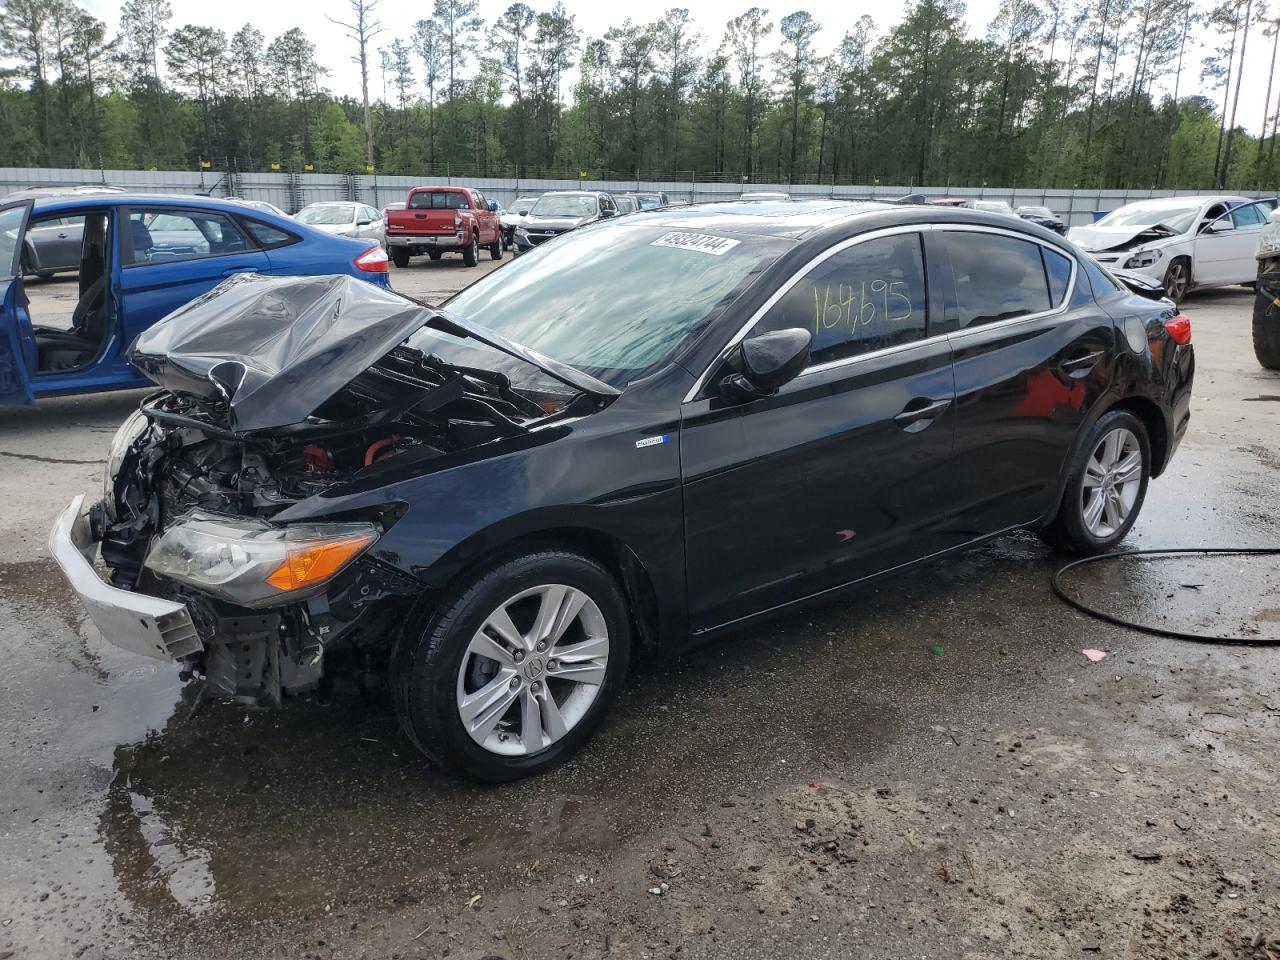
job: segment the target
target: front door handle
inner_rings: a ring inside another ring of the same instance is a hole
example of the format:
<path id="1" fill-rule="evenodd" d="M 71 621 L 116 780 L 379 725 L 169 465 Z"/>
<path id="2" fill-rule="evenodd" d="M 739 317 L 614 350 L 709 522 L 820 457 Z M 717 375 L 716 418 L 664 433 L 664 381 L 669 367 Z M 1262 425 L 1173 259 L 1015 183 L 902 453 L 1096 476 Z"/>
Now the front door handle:
<path id="1" fill-rule="evenodd" d="M 1104 357 L 1104 351 L 1096 351 L 1080 355 L 1076 355 L 1064 361 L 1060 364 L 1062 371 L 1072 378 L 1078 379 L 1084 376 Z"/>
<path id="2" fill-rule="evenodd" d="M 907 432 L 912 433 L 919 432 L 927 427 L 951 405 L 952 399 L 931 400 L 927 398 L 916 398 L 909 403 L 902 412 L 894 417 L 895 422 Z"/>

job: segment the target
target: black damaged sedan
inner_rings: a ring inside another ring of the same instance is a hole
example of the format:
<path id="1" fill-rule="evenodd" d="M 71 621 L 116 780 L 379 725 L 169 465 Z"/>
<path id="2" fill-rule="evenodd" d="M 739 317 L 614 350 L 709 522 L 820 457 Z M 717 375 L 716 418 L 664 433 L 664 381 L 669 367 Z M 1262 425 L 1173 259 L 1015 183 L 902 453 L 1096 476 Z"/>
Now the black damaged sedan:
<path id="1" fill-rule="evenodd" d="M 958 209 L 824 202 L 723 204 L 641 214 L 572 233 L 503 267 L 435 309 L 345 278 L 235 278 L 146 331 L 132 347 L 132 361 L 160 386 L 114 437 L 101 501 L 69 505 L 50 538 L 54 555 L 107 640 L 142 654 L 173 660 L 212 691 L 247 702 L 274 702 L 360 664 L 386 669 L 399 718 L 412 741 L 437 762 L 497 782 L 545 770 L 581 747 L 613 706 L 632 655 L 647 646 L 670 654 L 752 619 L 1015 528 L 1032 527 L 1054 546 L 1085 554 L 1114 548 L 1136 522 L 1150 479 L 1164 471 L 1188 424 L 1193 365 L 1189 323 L 1170 302 L 1137 295 L 1062 239 L 1011 218 Z M 91 564 L 100 555 L 111 579 L 104 583 Z"/>

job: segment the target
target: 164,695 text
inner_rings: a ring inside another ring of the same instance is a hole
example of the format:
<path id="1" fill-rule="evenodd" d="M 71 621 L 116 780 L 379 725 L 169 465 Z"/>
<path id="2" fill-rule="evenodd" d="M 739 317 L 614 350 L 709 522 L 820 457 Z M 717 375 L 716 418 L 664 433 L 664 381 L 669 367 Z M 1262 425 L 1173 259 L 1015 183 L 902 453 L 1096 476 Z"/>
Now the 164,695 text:
<path id="1" fill-rule="evenodd" d="M 900 290 L 906 286 L 905 281 L 889 281 L 881 279 L 851 284 L 828 284 L 823 287 L 815 285 L 813 292 L 815 311 L 815 333 L 844 326 L 852 330 L 859 326 L 870 326 L 878 320 L 890 323 L 909 322 L 913 314 L 912 299 Z"/>

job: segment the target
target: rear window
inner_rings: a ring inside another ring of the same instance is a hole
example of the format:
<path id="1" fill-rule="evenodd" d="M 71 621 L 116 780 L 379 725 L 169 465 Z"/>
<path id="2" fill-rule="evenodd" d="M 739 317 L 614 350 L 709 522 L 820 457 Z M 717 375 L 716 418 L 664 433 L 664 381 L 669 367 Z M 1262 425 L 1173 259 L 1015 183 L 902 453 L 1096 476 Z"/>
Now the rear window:
<path id="1" fill-rule="evenodd" d="M 284 246 L 298 239 L 284 230 L 255 220 L 245 219 L 243 223 L 246 229 L 258 244 L 264 248 L 272 248 Z"/>
<path id="2" fill-rule="evenodd" d="M 460 191 L 422 191 L 414 193 L 409 199 L 408 204 L 409 209 L 464 209 L 468 206 L 465 194 Z"/>

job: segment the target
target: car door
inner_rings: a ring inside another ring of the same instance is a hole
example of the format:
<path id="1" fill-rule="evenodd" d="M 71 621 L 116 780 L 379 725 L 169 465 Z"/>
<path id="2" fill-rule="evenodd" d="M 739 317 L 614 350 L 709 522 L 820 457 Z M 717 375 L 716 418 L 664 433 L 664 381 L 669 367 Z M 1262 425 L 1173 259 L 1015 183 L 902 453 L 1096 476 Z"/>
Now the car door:
<path id="1" fill-rule="evenodd" d="M 1215 202 L 1206 208 L 1198 223 L 1193 252 L 1192 279 L 1195 284 L 1210 285 L 1229 283 L 1234 270 L 1233 264 L 1242 257 L 1244 249 L 1252 242 L 1256 247 L 1257 233 L 1253 234 L 1252 238 L 1239 235 L 1228 213 L 1230 204 L 1224 202 Z M 1252 258 L 1252 251 L 1246 255 Z"/>
<path id="2" fill-rule="evenodd" d="M 21 276 L 23 239 L 32 207 L 31 199 L 0 205 L 0 405 L 31 405 L 34 401 L 31 383 L 31 372 L 35 364 L 35 346 Z"/>
<path id="3" fill-rule="evenodd" d="M 121 213 L 121 309 L 126 343 L 160 319 L 234 274 L 271 271 L 269 258 L 226 213 L 188 208 L 132 206 Z M 160 224 L 159 238 L 152 235 L 149 224 Z"/>
<path id="4" fill-rule="evenodd" d="M 946 335 L 937 330 L 928 297 L 921 231 L 915 228 L 881 231 L 835 244 L 789 278 L 742 331 L 743 337 L 798 326 L 814 335 L 809 368 L 773 396 L 735 404 L 717 389 L 733 358 L 719 362 L 682 408 L 681 449 L 685 496 L 687 567 L 691 623 L 695 631 L 708 629 L 934 552 L 943 544 L 937 533 L 945 511 L 948 462 L 952 454 L 953 383 Z"/>
<path id="5" fill-rule="evenodd" d="M 955 506 L 947 528 L 959 542 L 1037 520 L 1051 509 L 1061 471 L 1090 412 L 1109 387 L 1114 370 L 1115 332 L 1113 319 L 1095 300 L 1078 261 L 1058 247 L 1023 234 L 988 228 L 954 226 L 937 230 L 929 237 L 940 244 L 950 274 L 946 320 L 951 344 L 956 386 L 955 453 L 950 492 Z"/>
<path id="6" fill-rule="evenodd" d="M 33 223 L 27 232 L 27 241 L 34 253 L 33 261 L 29 266 L 39 273 L 79 269 L 84 226 L 83 216 L 69 216 Z"/>
<path id="7" fill-rule="evenodd" d="M 473 190 L 472 199 L 476 206 L 473 212 L 477 220 L 481 245 L 488 245 L 497 239 L 498 225 L 498 215 L 491 210 L 487 198 L 481 193 Z"/>
<path id="8" fill-rule="evenodd" d="M 1233 227 L 1229 235 L 1232 241 L 1229 259 L 1222 264 L 1223 269 L 1221 283 L 1244 283 L 1256 280 L 1257 266 L 1256 257 L 1262 230 L 1267 217 L 1274 205 L 1273 198 L 1243 204 L 1233 207 L 1227 216 Z"/>

